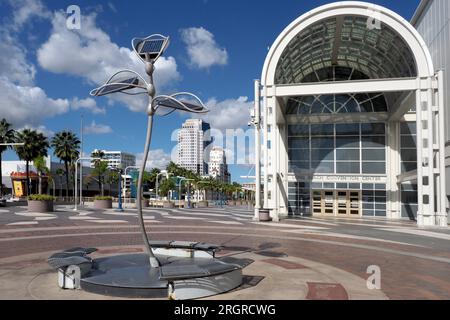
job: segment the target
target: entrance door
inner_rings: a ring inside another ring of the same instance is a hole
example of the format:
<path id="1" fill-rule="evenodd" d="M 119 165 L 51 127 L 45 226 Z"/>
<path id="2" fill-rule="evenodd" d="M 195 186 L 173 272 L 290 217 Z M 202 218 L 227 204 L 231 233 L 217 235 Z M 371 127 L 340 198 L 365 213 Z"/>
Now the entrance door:
<path id="1" fill-rule="evenodd" d="M 313 192 L 313 215 L 331 216 L 358 217 L 361 215 L 361 192 L 359 191 L 338 190 L 332 191 L 321 191 L 317 190 Z"/>

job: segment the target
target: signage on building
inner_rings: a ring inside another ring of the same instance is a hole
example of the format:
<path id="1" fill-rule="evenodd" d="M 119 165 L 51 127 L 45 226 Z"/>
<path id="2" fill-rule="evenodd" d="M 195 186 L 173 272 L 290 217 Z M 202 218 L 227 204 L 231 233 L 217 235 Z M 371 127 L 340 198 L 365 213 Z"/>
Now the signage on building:
<path id="1" fill-rule="evenodd" d="M 336 175 L 324 176 L 326 175 L 322 176 L 314 176 L 312 180 L 312 182 L 319 182 L 342 183 L 387 183 L 387 178 L 383 176 L 356 176 L 342 175 L 343 176 Z"/>

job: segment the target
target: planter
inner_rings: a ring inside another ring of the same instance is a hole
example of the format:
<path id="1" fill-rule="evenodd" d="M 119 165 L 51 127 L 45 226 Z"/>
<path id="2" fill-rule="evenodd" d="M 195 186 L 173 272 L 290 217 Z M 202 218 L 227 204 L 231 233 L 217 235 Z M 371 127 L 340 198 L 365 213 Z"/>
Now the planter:
<path id="1" fill-rule="evenodd" d="M 94 200 L 94 209 L 102 210 L 107 209 L 112 209 L 112 199 L 108 200 Z"/>
<path id="2" fill-rule="evenodd" d="M 163 204 L 163 208 L 175 208 L 175 204 L 171 202 L 168 201 L 164 201 Z"/>
<path id="3" fill-rule="evenodd" d="M 270 210 L 268 209 L 260 209 L 259 212 L 259 220 L 263 222 L 267 222 L 272 221 L 272 218 L 270 216 Z"/>
<path id="4" fill-rule="evenodd" d="M 199 201 L 197 204 L 197 208 L 207 208 L 208 206 L 208 202 L 206 201 Z"/>
<path id="5" fill-rule="evenodd" d="M 35 201 L 29 200 L 28 203 L 28 211 L 31 212 L 41 213 L 52 212 L 54 211 L 53 206 L 53 201 Z"/>

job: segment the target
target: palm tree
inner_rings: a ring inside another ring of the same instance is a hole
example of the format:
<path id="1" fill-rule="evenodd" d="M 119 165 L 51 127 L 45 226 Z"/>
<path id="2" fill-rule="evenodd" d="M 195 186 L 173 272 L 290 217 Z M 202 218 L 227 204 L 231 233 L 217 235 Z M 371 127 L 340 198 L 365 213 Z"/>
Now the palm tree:
<path id="1" fill-rule="evenodd" d="M 16 147 L 16 152 L 21 160 L 26 161 L 27 189 L 27 195 L 30 195 L 31 192 L 29 174 L 29 163 L 35 159 L 40 156 L 44 157 L 48 155 L 47 150 L 48 152 L 49 144 L 48 139 L 41 133 L 39 133 L 36 131 L 28 129 L 24 129 L 16 134 L 16 139 L 25 145 Z"/>
<path id="2" fill-rule="evenodd" d="M 38 172 L 39 180 L 39 184 L 38 193 L 41 194 L 42 194 L 42 174 L 44 174 L 48 176 L 50 170 L 49 169 L 46 165 L 44 157 L 41 154 L 40 156 L 39 156 L 33 161 L 35 167 Z"/>
<path id="3" fill-rule="evenodd" d="M 11 128 L 11 124 L 10 124 L 5 120 L 7 119 L 2 119 L 0 122 L 0 143 L 10 143 L 14 142 L 15 135 L 15 131 Z M 0 198 L 3 194 L 2 172 L 2 153 L 8 149 L 10 147 L 4 146 L 0 146 Z"/>
<path id="4" fill-rule="evenodd" d="M 55 156 L 59 158 L 64 164 L 65 168 L 66 184 L 66 196 L 70 195 L 69 194 L 69 166 L 73 164 L 77 160 L 79 156 L 80 141 L 75 134 L 70 131 L 63 131 L 56 134 L 51 141 L 51 145 L 54 149 Z"/>
<path id="5" fill-rule="evenodd" d="M 94 169 L 92 173 L 93 175 L 97 176 L 97 180 L 98 186 L 101 191 L 101 195 L 104 196 L 104 192 L 103 185 L 104 176 L 108 170 L 108 166 L 107 162 L 101 160 L 105 157 L 105 155 L 104 151 L 100 150 L 96 150 L 92 153 L 92 157 L 97 158 L 94 162 Z"/>
<path id="6" fill-rule="evenodd" d="M 64 170 L 60 168 L 58 168 L 55 173 L 57 173 L 55 174 L 59 177 L 60 189 L 59 196 L 62 197 L 62 178 L 64 175 Z"/>

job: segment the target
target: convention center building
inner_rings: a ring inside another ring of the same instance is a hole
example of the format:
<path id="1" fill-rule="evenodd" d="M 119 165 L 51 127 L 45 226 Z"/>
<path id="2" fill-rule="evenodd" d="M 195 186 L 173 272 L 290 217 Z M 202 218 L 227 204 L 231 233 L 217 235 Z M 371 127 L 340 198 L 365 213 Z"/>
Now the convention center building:
<path id="1" fill-rule="evenodd" d="M 262 149 L 255 157 L 260 160 L 261 174 L 257 174 L 256 186 L 261 196 L 260 208 L 270 209 L 273 220 L 289 216 L 308 216 L 354 218 L 366 217 L 415 220 L 419 226 L 448 226 L 450 183 L 450 93 L 448 89 L 450 76 L 450 0 L 423 0 L 410 22 L 387 8 L 364 2 L 343 1 L 325 5 L 304 14 L 290 24 L 277 38 L 271 48 L 264 63 L 261 79 L 255 83 L 257 127 L 260 131 Z"/>

